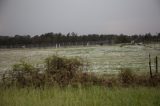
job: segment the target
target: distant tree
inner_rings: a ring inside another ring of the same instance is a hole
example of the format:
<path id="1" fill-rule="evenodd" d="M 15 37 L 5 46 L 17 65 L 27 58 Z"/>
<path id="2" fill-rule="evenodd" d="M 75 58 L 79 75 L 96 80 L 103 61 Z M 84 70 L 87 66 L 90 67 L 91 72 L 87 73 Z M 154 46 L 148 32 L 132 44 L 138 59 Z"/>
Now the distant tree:
<path id="1" fill-rule="evenodd" d="M 110 44 L 113 42 L 118 43 L 128 43 L 134 40 L 136 42 L 142 42 L 146 43 L 155 42 L 160 42 L 160 33 L 155 34 L 157 35 L 152 35 L 151 33 L 147 33 L 144 35 L 134 35 L 130 36 L 122 34 L 121 35 L 117 35 L 113 34 L 108 35 L 100 34 L 102 35 L 97 34 L 79 35 L 74 32 L 70 33 L 69 33 L 65 35 L 61 33 L 57 33 L 49 32 L 51 33 L 47 33 L 40 35 L 36 35 L 32 37 L 29 35 L 24 35 L 6 36 L 0 36 L 0 46 L 6 45 L 4 46 L 17 45 L 31 45 L 29 44 L 36 45 L 44 45 L 60 43 L 62 44 L 63 43 L 67 44 L 70 43 L 74 44 L 76 43 L 83 44 L 87 44 L 89 42 L 98 42 L 107 41 L 109 45 Z"/>

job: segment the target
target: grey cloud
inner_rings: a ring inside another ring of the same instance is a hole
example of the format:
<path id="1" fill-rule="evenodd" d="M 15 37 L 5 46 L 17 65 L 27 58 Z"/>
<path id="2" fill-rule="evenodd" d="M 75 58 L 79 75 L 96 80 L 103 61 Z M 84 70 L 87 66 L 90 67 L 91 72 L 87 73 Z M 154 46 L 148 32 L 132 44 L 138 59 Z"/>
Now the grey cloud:
<path id="1" fill-rule="evenodd" d="M 114 33 L 118 34 L 123 33 L 127 34 L 142 33 L 150 32 L 153 33 L 160 31 L 160 9 L 159 0 L 6 0 L 1 8 L 3 8 L 0 13 L 0 34 L 6 34 L 10 35 L 21 34 L 29 34 L 33 35 L 40 34 L 48 32 L 59 32 L 66 33 L 74 31 L 80 34 L 97 33 Z"/>

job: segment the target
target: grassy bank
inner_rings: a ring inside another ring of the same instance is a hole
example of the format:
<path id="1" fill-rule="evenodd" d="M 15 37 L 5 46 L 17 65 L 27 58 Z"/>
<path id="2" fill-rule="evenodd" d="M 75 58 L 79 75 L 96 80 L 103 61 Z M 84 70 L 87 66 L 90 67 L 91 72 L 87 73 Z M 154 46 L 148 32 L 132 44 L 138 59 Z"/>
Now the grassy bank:
<path id="1" fill-rule="evenodd" d="M 0 89 L 0 106 L 160 106 L 160 90 L 158 87 L 152 88 L 143 87 L 129 88 L 108 88 L 97 86 L 91 86 L 89 87 L 81 87 L 77 88 L 69 87 L 63 88 L 63 89 L 58 87 L 48 88 L 43 89 L 45 90 L 40 89 L 28 88 L 24 88 L 18 89 L 16 88 Z"/>

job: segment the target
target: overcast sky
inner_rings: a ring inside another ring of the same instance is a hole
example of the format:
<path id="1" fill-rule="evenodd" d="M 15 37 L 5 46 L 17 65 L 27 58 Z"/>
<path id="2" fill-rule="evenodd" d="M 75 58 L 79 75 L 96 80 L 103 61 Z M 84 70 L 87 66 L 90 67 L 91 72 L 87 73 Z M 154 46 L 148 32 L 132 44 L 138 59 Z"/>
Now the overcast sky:
<path id="1" fill-rule="evenodd" d="M 56 32 L 54 33 L 63 32 L 61 33 L 75 32 L 79 34 L 94 34 L 92 33 L 101 34 L 143 34 L 149 32 L 153 33 L 160 32 L 160 0 L 0 0 L 0 35 L 28 34 L 33 35 L 45 33 L 50 32 Z"/>

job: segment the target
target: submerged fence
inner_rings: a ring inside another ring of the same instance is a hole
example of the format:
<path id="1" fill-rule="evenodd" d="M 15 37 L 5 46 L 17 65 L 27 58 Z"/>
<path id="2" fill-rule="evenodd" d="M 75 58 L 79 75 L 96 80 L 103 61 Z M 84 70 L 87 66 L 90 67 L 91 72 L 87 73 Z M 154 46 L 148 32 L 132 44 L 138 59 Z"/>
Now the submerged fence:
<path id="1" fill-rule="evenodd" d="M 23 45 L 25 44 L 10 45 L 0 45 L 0 48 L 4 49 L 7 48 L 40 48 L 51 47 L 60 48 L 58 47 L 63 47 L 78 46 L 87 46 L 92 45 L 90 46 L 95 45 L 102 45 L 100 46 L 105 45 L 109 45 L 114 44 L 114 42 L 106 41 L 90 41 L 86 42 L 69 42 L 55 43 L 48 43 L 44 44 L 46 43 L 40 44 L 29 44 Z"/>
<path id="2" fill-rule="evenodd" d="M 154 69 L 152 68 L 151 55 L 149 53 L 149 66 L 150 76 L 151 78 L 157 74 L 158 74 L 158 56 L 155 57 L 153 64 L 156 64 L 154 66 L 155 68 Z M 152 71 L 155 70 L 155 72 Z"/>

